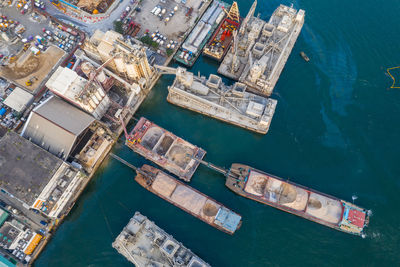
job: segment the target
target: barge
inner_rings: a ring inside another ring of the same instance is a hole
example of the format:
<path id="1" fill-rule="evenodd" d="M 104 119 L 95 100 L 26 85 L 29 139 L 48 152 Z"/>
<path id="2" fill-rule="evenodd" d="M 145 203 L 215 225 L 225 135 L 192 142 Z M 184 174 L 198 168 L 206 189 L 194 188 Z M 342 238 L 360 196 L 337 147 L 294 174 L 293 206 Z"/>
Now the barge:
<path id="1" fill-rule="evenodd" d="M 274 11 L 268 22 L 264 21 L 257 17 L 254 17 L 254 13 L 256 2 L 255 2 L 244 20 L 234 41 L 233 49 L 230 49 L 218 69 L 218 73 L 230 78 L 246 84 L 252 92 L 270 97 L 297 39 L 304 23 L 305 10 L 297 10 L 292 7 L 281 5 Z"/>
<path id="2" fill-rule="evenodd" d="M 207 80 L 204 76 L 197 76 L 183 68 L 174 69 L 166 67 L 162 68 L 171 73 L 175 72 L 176 78 L 171 86 L 168 86 L 168 102 L 176 105 L 223 121 L 264 135 L 268 132 L 277 104 L 277 100 L 253 94 L 247 91 L 247 85 L 238 82 L 231 86 L 226 86 L 222 81 L 221 77 L 211 74 Z"/>
<path id="3" fill-rule="evenodd" d="M 346 233 L 363 236 L 365 227 L 369 224 L 368 210 L 357 206 L 352 203 L 334 197 L 280 178 L 245 165 L 241 164 L 233 164 L 226 176 L 226 186 L 235 193 L 242 196 L 296 215 Z"/>
<path id="4" fill-rule="evenodd" d="M 146 189 L 197 218 L 225 233 L 232 234 L 241 227 L 241 216 L 227 208 L 213 199 L 157 169 L 148 165 L 143 165 L 138 171 L 135 180 L 137 182 Z"/>
<path id="5" fill-rule="evenodd" d="M 137 266 L 153 266 L 158 267 L 171 266 L 194 267 L 207 267 L 211 266 L 208 264 L 188 249 L 182 244 L 139 212 L 135 212 L 134 216 L 130 220 L 127 226 L 124 227 L 122 231 L 111 245 L 114 248 L 128 260 Z"/>
<path id="6" fill-rule="evenodd" d="M 234 2 L 229 12 L 227 13 L 227 17 L 225 17 L 205 47 L 203 51 L 203 55 L 211 58 L 221 62 L 224 57 L 228 51 L 231 45 L 234 36 L 234 32 L 240 27 L 240 17 L 238 11 L 237 3 Z"/>
<path id="7" fill-rule="evenodd" d="M 207 42 L 224 17 L 225 17 L 224 8 L 229 8 L 231 5 L 218 0 L 214 0 L 210 7 L 206 11 L 197 24 L 193 29 L 177 52 L 174 56 L 175 61 L 188 67 L 192 67 L 196 61 L 202 50 L 204 46 Z"/>
<path id="8" fill-rule="evenodd" d="M 126 145 L 135 152 L 163 168 L 187 182 L 189 181 L 197 168 L 199 164 L 195 159 L 201 159 L 205 156 L 206 152 L 202 149 L 184 140 L 170 132 L 162 128 L 143 117 L 141 117 L 131 132 L 128 134 L 124 126 L 126 138 Z"/>

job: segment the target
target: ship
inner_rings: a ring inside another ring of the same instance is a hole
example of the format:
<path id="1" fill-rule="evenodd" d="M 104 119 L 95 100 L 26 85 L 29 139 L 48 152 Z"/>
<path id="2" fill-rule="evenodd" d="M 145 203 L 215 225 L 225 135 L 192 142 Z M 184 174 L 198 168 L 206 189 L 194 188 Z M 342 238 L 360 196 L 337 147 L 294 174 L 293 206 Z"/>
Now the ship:
<path id="1" fill-rule="evenodd" d="M 221 204 L 213 199 L 161 171 L 149 165 L 143 165 L 137 172 L 135 179 L 141 186 L 177 207 L 183 210 L 213 227 L 224 232 L 232 235 L 235 231 L 239 229 L 241 225 L 241 216 Z"/>
<path id="2" fill-rule="evenodd" d="M 126 145 L 135 152 L 158 165 L 171 173 L 176 175 L 183 180 L 189 182 L 199 164 L 195 159 L 201 159 L 206 155 L 206 151 L 188 142 L 168 131 L 164 129 L 143 117 L 141 117 L 131 132 L 128 135 L 125 125 L 123 125 L 126 138 Z"/>
<path id="3" fill-rule="evenodd" d="M 225 184 L 230 190 L 239 195 L 259 202 L 276 208 L 337 230 L 354 235 L 365 236 L 364 229 L 368 226 L 369 220 L 369 211 L 354 204 L 303 186 L 256 169 L 246 165 L 236 163 L 232 164 L 229 170 L 205 161 L 199 160 L 203 165 L 218 172 L 223 174 L 226 178 Z"/>
<path id="4" fill-rule="evenodd" d="M 224 9 L 230 8 L 230 5 L 224 2 L 218 0 L 214 0 L 210 6 L 193 29 L 177 52 L 174 56 L 175 61 L 188 67 L 192 67 L 201 53 L 203 48 L 222 20 L 225 16 Z"/>
<path id="5" fill-rule="evenodd" d="M 114 248 L 128 260 L 137 266 L 147 266 L 164 267 L 168 266 L 197 267 L 210 267 L 210 265 L 204 261 L 181 243 L 176 240 L 153 222 L 139 212 L 135 212 L 134 216 L 130 220 L 127 226 L 126 225 L 112 244 L 113 249 Z"/>
<path id="6" fill-rule="evenodd" d="M 273 13 L 268 22 L 254 16 L 257 1 L 255 1 L 246 17 L 243 21 L 232 45 L 219 67 L 217 72 L 231 79 L 242 82 L 249 86 L 249 90 L 257 94 L 267 96 L 271 95 L 276 84 L 300 33 L 304 23 L 305 11 L 301 9 L 297 10 L 291 6 L 280 5 Z"/>
<path id="7" fill-rule="evenodd" d="M 364 235 L 364 228 L 368 225 L 369 221 L 368 210 L 357 206 L 352 203 L 337 198 L 297 184 L 242 164 L 232 164 L 231 168 L 226 176 L 226 186 L 235 193 L 242 196 L 296 215 L 332 228 L 343 232 L 361 236 Z"/>
<path id="8" fill-rule="evenodd" d="M 231 45 L 234 35 L 235 31 L 240 27 L 240 17 L 237 4 L 238 3 L 234 2 L 233 3 L 227 15 L 220 24 L 214 34 L 210 39 L 210 40 L 205 47 L 203 51 L 203 55 L 207 56 L 221 62 L 223 58 L 226 54 Z"/>
<path id="9" fill-rule="evenodd" d="M 309 62 L 310 59 L 309 58 L 305 53 L 306 52 L 301 51 L 300 54 L 301 57 L 307 62 Z"/>

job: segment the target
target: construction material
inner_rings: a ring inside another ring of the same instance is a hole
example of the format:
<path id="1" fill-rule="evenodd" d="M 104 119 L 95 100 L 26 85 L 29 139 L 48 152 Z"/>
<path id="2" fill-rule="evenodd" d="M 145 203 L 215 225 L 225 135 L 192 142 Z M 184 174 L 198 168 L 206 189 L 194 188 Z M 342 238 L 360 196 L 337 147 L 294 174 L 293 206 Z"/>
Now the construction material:
<path id="1" fill-rule="evenodd" d="M 190 157 L 201 159 L 207 154 L 203 149 L 193 145 L 177 136 L 142 117 L 138 122 L 129 135 L 125 129 L 126 142 L 125 144 L 135 152 L 152 161 L 185 181 L 189 181 L 200 163 Z"/>
<path id="2" fill-rule="evenodd" d="M 174 205 L 189 213 L 197 218 L 218 229 L 229 234 L 233 234 L 241 225 L 241 216 L 227 208 L 213 199 L 155 168 L 148 165 L 142 165 L 140 174 L 139 172 L 135 179 L 138 183 L 146 189 Z"/>

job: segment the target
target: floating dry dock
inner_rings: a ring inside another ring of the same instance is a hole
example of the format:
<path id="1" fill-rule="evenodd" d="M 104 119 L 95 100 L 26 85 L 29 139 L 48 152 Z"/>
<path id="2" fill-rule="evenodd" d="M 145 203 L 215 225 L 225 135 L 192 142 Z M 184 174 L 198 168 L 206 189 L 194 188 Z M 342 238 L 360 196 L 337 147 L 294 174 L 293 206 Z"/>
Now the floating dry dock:
<path id="1" fill-rule="evenodd" d="M 247 92 L 247 85 L 240 83 L 236 83 L 232 86 L 227 86 L 222 83 L 221 77 L 211 74 L 207 80 L 204 76 L 197 76 L 183 68 L 176 69 L 156 66 L 165 73 L 175 73 L 176 77 L 172 85 L 168 87 L 169 93 L 167 98 L 168 102 L 203 114 L 247 129 L 253 131 L 264 134 L 268 132 L 276 107 L 277 101 L 273 99 L 260 96 Z"/>
<path id="2" fill-rule="evenodd" d="M 196 190 L 172 177 L 157 169 L 148 165 L 143 165 L 137 173 L 138 173 L 135 179 L 139 184 L 151 192 L 203 221 L 216 228 L 227 233 L 232 234 L 241 227 L 241 216 L 227 208 L 213 199 Z"/>
<path id="3" fill-rule="evenodd" d="M 249 12 L 242 24 L 233 44 L 233 48 L 228 52 L 218 70 L 219 73 L 225 76 L 244 83 L 249 86 L 254 93 L 270 96 L 295 43 L 304 23 L 304 18 L 305 14 L 304 10 L 297 10 L 291 7 L 281 5 L 274 11 L 268 23 L 262 20 L 253 16 L 255 8 L 256 2 L 255 2 Z"/>
<path id="4" fill-rule="evenodd" d="M 184 246 L 146 217 L 136 211 L 134 215 L 130 220 L 128 224 L 118 236 L 112 245 L 116 250 L 134 264 L 141 267 L 147 266 L 162 267 L 170 266 L 195 267 L 209 267 L 210 265 L 205 262 Z"/>
<path id="5" fill-rule="evenodd" d="M 126 145 L 137 153 L 150 160 L 182 179 L 189 182 L 199 164 L 195 159 L 202 159 L 206 153 L 203 149 L 197 147 L 167 131 L 143 117 L 142 116 L 129 135 L 126 131 Z"/>

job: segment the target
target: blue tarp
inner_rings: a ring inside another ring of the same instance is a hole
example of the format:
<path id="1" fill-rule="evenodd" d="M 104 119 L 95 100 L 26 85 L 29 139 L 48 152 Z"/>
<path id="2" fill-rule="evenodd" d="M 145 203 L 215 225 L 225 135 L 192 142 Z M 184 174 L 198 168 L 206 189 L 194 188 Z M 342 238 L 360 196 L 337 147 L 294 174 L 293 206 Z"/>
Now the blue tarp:
<path id="1" fill-rule="evenodd" d="M 2 116 L 6 113 L 6 109 L 5 108 L 1 108 L 0 111 L 0 116 Z"/>

